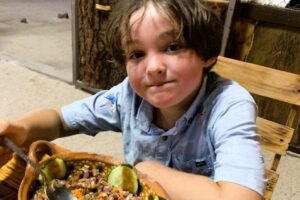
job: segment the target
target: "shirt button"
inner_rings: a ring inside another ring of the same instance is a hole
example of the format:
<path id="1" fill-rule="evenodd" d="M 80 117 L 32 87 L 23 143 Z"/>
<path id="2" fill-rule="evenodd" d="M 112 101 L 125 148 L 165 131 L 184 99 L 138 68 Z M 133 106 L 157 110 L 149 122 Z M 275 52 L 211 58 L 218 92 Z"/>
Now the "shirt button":
<path id="1" fill-rule="evenodd" d="M 166 141 L 168 138 L 168 136 L 162 136 L 161 139 L 162 141 Z"/>

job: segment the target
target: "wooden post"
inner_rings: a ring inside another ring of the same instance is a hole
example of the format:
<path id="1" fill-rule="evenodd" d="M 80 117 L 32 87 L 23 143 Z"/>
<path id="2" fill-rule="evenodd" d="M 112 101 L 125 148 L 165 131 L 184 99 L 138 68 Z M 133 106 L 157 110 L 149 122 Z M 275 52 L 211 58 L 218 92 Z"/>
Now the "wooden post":
<path id="1" fill-rule="evenodd" d="M 122 81 L 126 76 L 126 70 L 124 66 L 120 66 L 113 62 L 111 57 L 108 53 L 104 42 L 106 27 L 106 23 L 108 19 L 110 11 L 118 0 L 92 0 L 88 1 L 82 0 L 72 0 L 72 9 L 74 18 L 73 25 L 73 49 L 74 53 L 73 60 L 74 64 L 73 73 L 74 81 L 75 86 L 94 93 L 102 89 L 108 89 Z"/>

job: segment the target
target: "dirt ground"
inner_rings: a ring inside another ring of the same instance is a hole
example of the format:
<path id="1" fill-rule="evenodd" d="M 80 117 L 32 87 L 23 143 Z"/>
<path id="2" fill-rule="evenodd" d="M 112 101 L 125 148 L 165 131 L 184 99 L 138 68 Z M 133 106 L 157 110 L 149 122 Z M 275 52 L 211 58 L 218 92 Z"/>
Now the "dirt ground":
<path id="1" fill-rule="evenodd" d="M 18 61 L 23 63 L 29 61 L 43 64 L 43 67 L 28 66 L 29 68 L 62 78 L 71 83 L 72 77 L 72 42 L 71 19 L 71 0 L 0 0 L 0 58 L 16 62 Z M 58 18 L 58 14 L 68 13 L 69 19 L 63 18 Z M 22 23 L 21 19 L 26 19 L 27 23 Z"/>

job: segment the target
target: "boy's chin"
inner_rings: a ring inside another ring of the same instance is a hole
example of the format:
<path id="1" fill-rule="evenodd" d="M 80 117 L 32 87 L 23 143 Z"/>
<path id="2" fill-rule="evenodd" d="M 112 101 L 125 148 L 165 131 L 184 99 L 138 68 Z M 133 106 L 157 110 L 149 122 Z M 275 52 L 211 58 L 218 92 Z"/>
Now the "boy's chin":
<path id="1" fill-rule="evenodd" d="M 173 106 L 172 101 L 167 99 L 162 99 L 163 98 L 159 99 L 151 100 L 147 101 L 151 103 L 150 104 L 159 109 L 164 109 L 169 108 Z"/>

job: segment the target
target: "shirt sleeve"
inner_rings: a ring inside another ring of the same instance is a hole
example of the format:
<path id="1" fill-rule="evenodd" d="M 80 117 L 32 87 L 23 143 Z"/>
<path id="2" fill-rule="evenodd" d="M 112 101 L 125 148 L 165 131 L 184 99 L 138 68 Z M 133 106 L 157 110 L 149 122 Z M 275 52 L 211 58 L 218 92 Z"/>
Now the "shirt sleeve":
<path id="1" fill-rule="evenodd" d="M 109 90 L 103 90 L 91 96 L 64 106 L 61 108 L 63 118 L 68 128 L 89 134 L 90 135 L 94 135 L 100 131 L 105 131 L 110 130 L 119 132 L 121 131 L 120 112 L 120 108 L 125 100 L 123 98 L 123 94 L 126 89 L 124 91 L 124 86 L 127 82 L 126 80 L 114 87 Z"/>
<path id="2" fill-rule="evenodd" d="M 240 97 L 237 92 L 235 95 L 231 90 L 229 97 L 223 101 L 221 111 L 216 117 L 212 127 L 213 143 L 216 156 L 214 166 L 215 168 L 214 181 L 218 182 L 221 181 L 226 181 L 239 184 L 249 188 L 257 192 L 263 196 L 266 182 L 263 156 L 259 144 L 259 138 L 256 132 L 256 104 L 250 95 L 243 96 L 243 91 Z"/>

